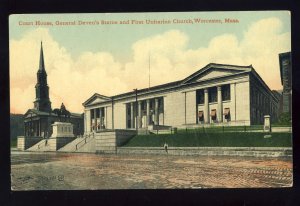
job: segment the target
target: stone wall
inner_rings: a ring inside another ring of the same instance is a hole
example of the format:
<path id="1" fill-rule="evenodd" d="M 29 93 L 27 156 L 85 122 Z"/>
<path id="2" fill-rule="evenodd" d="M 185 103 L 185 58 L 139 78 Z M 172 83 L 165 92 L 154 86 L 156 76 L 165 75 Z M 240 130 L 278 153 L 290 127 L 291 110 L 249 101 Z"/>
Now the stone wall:
<path id="1" fill-rule="evenodd" d="M 49 138 L 47 141 L 48 146 L 49 144 L 49 150 L 52 151 L 56 151 L 63 147 L 74 140 L 76 138 L 72 137 L 74 138 L 68 137 L 61 137 L 57 138 Z"/>
<path id="2" fill-rule="evenodd" d="M 106 129 L 113 129 L 112 126 L 112 107 L 111 106 L 107 106 L 106 109 L 107 113 L 106 111 Z"/>
<path id="3" fill-rule="evenodd" d="M 124 103 L 125 102 L 116 102 L 114 105 L 114 128 L 117 129 L 126 129 L 126 107 Z"/>
<path id="4" fill-rule="evenodd" d="M 85 123 L 85 133 L 87 133 L 91 132 L 91 121 L 90 123 L 91 115 L 91 110 L 85 110 L 84 114 L 85 116 L 84 125 Z"/>
<path id="5" fill-rule="evenodd" d="M 131 138 L 136 135 L 136 131 L 134 130 L 112 130 L 110 131 L 102 131 L 104 132 L 95 133 L 95 147 L 96 153 L 116 153 L 116 150 L 118 146 L 121 146 L 127 142 Z"/>
<path id="6" fill-rule="evenodd" d="M 215 156 L 240 156 L 263 157 L 292 157 L 292 148 L 288 148 L 284 147 L 283 148 L 271 147 L 169 147 L 167 153 L 163 147 L 118 147 L 117 150 L 117 154 L 146 154 L 169 155 L 192 155 Z"/>
<path id="7" fill-rule="evenodd" d="M 186 106 L 185 104 L 186 110 L 186 124 L 196 124 L 197 111 L 196 108 L 196 91 L 189 91 L 191 92 L 186 92 Z"/>
<path id="8" fill-rule="evenodd" d="M 243 82 L 236 84 L 236 120 L 239 121 L 244 121 L 245 123 L 245 125 L 250 125 L 250 85 L 248 80 L 247 82 Z"/>
<path id="9" fill-rule="evenodd" d="M 18 136 L 17 141 L 17 146 L 18 150 L 22 150 L 22 151 L 27 149 L 34 145 L 43 139 L 40 137 L 30 137 Z"/>
<path id="10" fill-rule="evenodd" d="M 179 126 L 180 125 L 184 124 L 185 114 L 185 95 L 183 92 L 175 91 L 173 92 L 168 93 L 164 99 L 164 121 L 165 125 Z"/>

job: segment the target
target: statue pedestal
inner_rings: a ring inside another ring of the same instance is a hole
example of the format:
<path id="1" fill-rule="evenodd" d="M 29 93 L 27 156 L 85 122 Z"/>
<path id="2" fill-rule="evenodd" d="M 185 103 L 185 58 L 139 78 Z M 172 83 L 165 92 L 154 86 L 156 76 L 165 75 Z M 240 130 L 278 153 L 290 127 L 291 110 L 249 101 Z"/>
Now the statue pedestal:
<path id="1" fill-rule="evenodd" d="M 265 115 L 264 118 L 264 132 L 271 132 L 271 126 L 270 119 L 270 115 Z"/>
<path id="2" fill-rule="evenodd" d="M 52 124 L 53 130 L 53 134 L 52 132 L 51 138 L 69 137 L 74 137 L 73 130 L 73 125 L 71 123 L 63 122 L 54 122 L 56 123 Z"/>
<path id="3" fill-rule="evenodd" d="M 48 140 L 47 144 L 49 145 L 49 151 L 56 151 L 61 148 L 75 139 L 75 137 L 73 133 L 73 126 L 71 123 L 63 122 L 54 122 L 56 123 L 52 124 L 53 130 L 53 132 L 51 136 Z"/>

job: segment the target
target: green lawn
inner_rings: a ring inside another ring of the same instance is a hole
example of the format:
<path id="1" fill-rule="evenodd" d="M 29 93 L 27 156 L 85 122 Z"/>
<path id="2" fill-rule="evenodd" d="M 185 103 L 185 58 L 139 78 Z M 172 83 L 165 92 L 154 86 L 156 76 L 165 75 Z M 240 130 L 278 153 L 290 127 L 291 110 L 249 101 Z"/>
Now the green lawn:
<path id="1" fill-rule="evenodd" d="M 236 132 L 220 133 L 214 132 L 210 133 L 194 132 L 179 132 L 176 134 L 162 134 L 140 135 L 133 137 L 124 147 L 162 147 L 166 141 L 168 146 L 181 147 L 292 147 L 292 142 L 291 133 L 272 133 L 272 138 L 264 138 L 265 133 L 257 132 Z"/>
<path id="2" fill-rule="evenodd" d="M 223 132 L 238 132 L 263 130 L 263 125 L 253 125 L 251 126 L 220 126 L 202 127 L 192 128 L 182 129 L 178 129 L 178 133 L 187 133 L 185 132 L 192 133 L 206 133 Z"/>

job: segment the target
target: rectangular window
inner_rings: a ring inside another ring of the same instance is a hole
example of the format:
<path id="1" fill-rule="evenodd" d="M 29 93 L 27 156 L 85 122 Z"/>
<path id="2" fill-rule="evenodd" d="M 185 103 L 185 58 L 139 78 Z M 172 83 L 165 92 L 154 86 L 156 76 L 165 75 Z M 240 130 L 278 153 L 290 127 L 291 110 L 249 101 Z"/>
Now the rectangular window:
<path id="1" fill-rule="evenodd" d="M 214 110 L 211 110 L 211 118 L 212 120 L 216 120 L 217 114 L 216 113 L 216 109 L 212 109 Z"/>
<path id="2" fill-rule="evenodd" d="M 100 109 L 102 108 L 97 108 L 96 111 L 96 118 L 99 118 L 100 116 Z"/>
<path id="3" fill-rule="evenodd" d="M 230 119 L 230 109 L 229 108 L 225 108 L 224 111 L 224 118 L 228 120 Z"/>
<path id="4" fill-rule="evenodd" d="M 222 101 L 226 101 L 230 100 L 230 84 L 226 85 L 223 85 L 222 88 Z"/>
<path id="5" fill-rule="evenodd" d="M 204 121 L 204 118 L 203 111 L 199 111 L 198 114 L 198 121 L 200 122 Z"/>
<path id="6" fill-rule="evenodd" d="M 204 90 L 202 89 L 196 91 L 196 96 L 197 104 L 204 104 Z"/>
<path id="7" fill-rule="evenodd" d="M 94 119 L 94 110 L 92 110 L 94 109 L 90 110 L 91 114 L 91 119 Z"/>
<path id="8" fill-rule="evenodd" d="M 128 128 L 131 128 L 131 121 L 129 119 L 127 122 Z"/>
<path id="9" fill-rule="evenodd" d="M 211 87 L 213 88 L 209 88 L 208 94 L 209 98 L 209 103 L 216 102 L 217 102 L 217 87 Z"/>
<path id="10" fill-rule="evenodd" d="M 104 107 L 101 108 L 102 112 L 101 110 L 102 116 L 103 117 L 105 117 L 105 111 Z M 99 115 L 99 117 L 100 117 L 100 116 Z"/>
<path id="11" fill-rule="evenodd" d="M 163 113 L 163 98 L 160 98 L 158 102 L 159 104 L 159 113 Z"/>
<path id="12" fill-rule="evenodd" d="M 131 113 L 131 106 L 129 104 L 127 107 L 127 115 L 130 115 Z"/>

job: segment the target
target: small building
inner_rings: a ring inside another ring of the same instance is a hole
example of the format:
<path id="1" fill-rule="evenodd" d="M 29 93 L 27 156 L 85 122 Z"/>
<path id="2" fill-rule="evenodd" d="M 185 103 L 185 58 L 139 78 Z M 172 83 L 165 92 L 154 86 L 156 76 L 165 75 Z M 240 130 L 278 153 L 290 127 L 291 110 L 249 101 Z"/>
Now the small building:
<path id="1" fill-rule="evenodd" d="M 42 42 L 41 44 L 40 57 L 39 68 L 37 74 L 37 83 L 35 87 L 36 93 L 36 98 L 34 102 L 34 108 L 27 111 L 24 115 L 24 136 L 45 137 L 50 137 L 52 133 L 52 129 L 51 125 L 55 122 L 68 122 L 73 124 L 73 131 L 75 136 L 83 134 L 83 114 L 71 113 L 67 110 L 63 104 L 62 104 L 60 109 L 56 109 L 52 110 L 51 104 L 49 96 L 49 87 L 47 83 L 47 74 L 45 68 L 43 51 Z"/>
<path id="2" fill-rule="evenodd" d="M 238 126 L 243 125 L 263 124 L 263 119 L 264 115 L 271 115 L 271 121 L 277 120 L 279 99 L 273 93 L 254 69 L 252 65 L 248 66 L 227 65 L 221 64 L 211 63 L 182 80 L 152 87 L 133 91 L 113 96 L 106 96 L 96 93 L 83 103 L 84 109 L 84 129 L 85 133 L 106 129 L 125 129 L 148 128 L 149 125 L 162 125 L 182 128 L 190 126 L 197 127 L 197 126 L 226 125 Z"/>
<path id="3" fill-rule="evenodd" d="M 281 83 L 283 87 L 282 96 L 282 113 L 291 113 L 291 109 L 292 107 L 291 103 L 292 99 L 292 67 L 291 56 L 291 52 L 288 52 L 284 53 L 280 53 L 279 56 L 280 71 Z"/>

